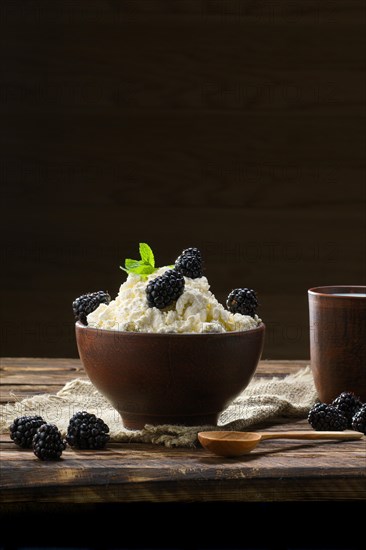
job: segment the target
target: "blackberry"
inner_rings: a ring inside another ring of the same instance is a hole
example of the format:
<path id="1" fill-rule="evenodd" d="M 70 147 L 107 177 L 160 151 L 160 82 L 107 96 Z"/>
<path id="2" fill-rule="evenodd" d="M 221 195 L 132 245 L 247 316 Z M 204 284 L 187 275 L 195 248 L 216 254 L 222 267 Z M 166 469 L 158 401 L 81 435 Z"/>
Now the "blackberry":
<path id="1" fill-rule="evenodd" d="M 355 414 L 362 405 L 362 403 L 358 397 L 354 393 L 350 392 L 342 392 L 331 404 L 338 409 L 347 418 L 348 422 L 348 427 L 351 428 L 352 423 L 352 419 Z"/>
<path id="2" fill-rule="evenodd" d="M 363 433 L 366 435 L 366 404 L 363 404 L 358 410 L 353 417 L 352 422 L 352 429 Z"/>
<path id="3" fill-rule="evenodd" d="M 228 297 L 226 302 L 226 306 L 229 311 L 234 314 L 239 313 L 243 315 L 248 315 L 252 317 L 256 314 L 256 310 L 258 306 L 258 302 L 256 294 L 254 290 L 246 288 L 239 288 L 232 290 Z"/>
<path id="4" fill-rule="evenodd" d="M 39 427 L 33 439 L 33 452 L 38 458 L 45 461 L 52 460 L 58 460 L 61 456 L 63 451 L 66 447 L 66 443 L 63 439 L 56 425 L 50 424 L 44 424 Z"/>
<path id="5" fill-rule="evenodd" d="M 178 299 L 183 294 L 185 283 L 182 273 L 175 270 L 168 270 L 162 275 L 157 277 L 148 283 L 146 290 L 147 301 L 149 307 L 155 307 L 159 309 L 163 309 Z"/>
<path id="6" fill-rule="evenodd" d="M 102 419 L 96 417 L 96 416 L 85 411 L 81 411 L 74 414 L 69 423 L 66 438 L 68 444 L 72 447 L 80 449 L 100 449 L 104 448 L 110 437 L 108 434 L 109 428 Z"/>
<path id="7" fill-rule="evenodd" d="M 184 250 L 180 256 L 179 256 L 175 262 L 175 269 L 181 273 L 185 276 L 193 279 L 202 277 L 202 259 L 201 252 L 196 248 L 189 248 Z"/>
<path id="8" fill-rule="evenodd" d="M 10 432 L 10 436 L 14 443 L 23 448 L 32 448 L 32 442 L 33 438 L 37 431 L 39 427 L 46 423 L 41 416 L 23 416 L 15 419 L 9 428 Z"/>
<path id="9" fill-rule="evenodd" d="M 76 298 L 72 305 L 75 318 L 85 325 L 87 325 L 87 315 L 94 311 L 99 305 L 103 303 L 109 305 L 111 298 L 108 292 L 102 291 L 97 291 L 99 292 L 89 293 Z"/>
<path id="10" fill-rule="evenodd" d="M 314 406 L 310 411 L 308 417 L 308 422 L 315 430 L 320 431 L 324 431 L 328 430 L 335 431 L 342 431 L 346 429 L 348 425 L 347 418 L 334 406 L 321 403 Z"/>
<path id="11" fill-rule="evenodd" d="M 191 248 L 184 249 L 181 254 L 181 256 L 188 255 L 196 256 L 197 257 L 202 261 L 202 255 L 199 249 L 194 247 L 189 247 Z"/>

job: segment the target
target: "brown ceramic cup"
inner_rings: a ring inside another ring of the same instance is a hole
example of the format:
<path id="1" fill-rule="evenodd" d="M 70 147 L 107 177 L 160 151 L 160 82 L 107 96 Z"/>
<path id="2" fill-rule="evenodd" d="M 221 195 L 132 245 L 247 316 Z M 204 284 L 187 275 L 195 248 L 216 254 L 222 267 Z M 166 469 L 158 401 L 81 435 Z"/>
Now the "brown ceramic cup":
<path id="1" fill-rule="evenodd" d="M 220 413 L 249 383 L 256 369 L 262 352 L 265 329 L 264 323 L 252 330 L 217 334 L 162 334 L 123 332 L 95 329 L 76 322 L 76 338 L 81 361 L 91 381 L 110 402 L 120 414 L 125 426 L 132 429 L 142 428 L 146 424 L 174 424 L 193 425 L 216 424 Z"/>
<path id="2" fill-rule="evenodd" d="M 308 291 L 310 322 L 310 344 L 311 366 L 315 384 L 320 400 L 327 403 L 331 401 L 344 391 L 351 391 L 358 395 L 362 401 L 366 401 L 366 286 L 328 286 L 312 288 Z"/>

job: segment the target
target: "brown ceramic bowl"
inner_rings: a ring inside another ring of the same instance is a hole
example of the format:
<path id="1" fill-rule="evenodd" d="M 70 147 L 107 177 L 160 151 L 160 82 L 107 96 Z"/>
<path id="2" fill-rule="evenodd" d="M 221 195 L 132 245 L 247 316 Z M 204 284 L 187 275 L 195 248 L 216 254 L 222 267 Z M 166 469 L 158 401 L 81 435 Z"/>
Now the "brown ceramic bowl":
<path id="1" fill-rule="evenodd" d="M 121 415 L 124 425 L 131 429 L 138 429 L 148 424 L 216 425 L 220 413 L 249 383 L 257 367 L 263 348 L 265 325 L 247 331 L 215 334 L 155 334 L 111 331 L 95 329 L 76 323 L 76 339 L 81 360 L 91 381 Z"/>

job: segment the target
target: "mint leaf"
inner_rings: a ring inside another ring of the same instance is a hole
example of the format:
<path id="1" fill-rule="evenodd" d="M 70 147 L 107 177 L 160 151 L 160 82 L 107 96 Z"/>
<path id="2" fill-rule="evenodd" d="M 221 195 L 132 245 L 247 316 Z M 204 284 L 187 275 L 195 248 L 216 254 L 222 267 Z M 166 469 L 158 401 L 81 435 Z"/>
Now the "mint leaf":
<path id="1" fill-rule="evenodd" d="M 150 265 L 154 268 L 155 266 L 155 262 L 154 255 L 151 248 L 150 247 L 147 243 L 139 243 L 139 248 L 141 259 L 145 264 L 149 264 Z"/>
<path id="2" fill-rule="evenodd" d="M 140 266 L 142 262 L 139 260 L 126 259 L 125 262 L 125 268 L 131 270 L 132 270 L 139 267 Z"/>
<path id="3" fill-rule="evenodd" d="M 155 270 L 154 266 L 142 264 L 141 265 L 133 269 L 133 271 L 134 273 L 144 275 L 148 275 L 154 272 Z"/>
<path id="4" fill-rule="evenodd" d="M 121 266 L 119 267 L 128 274 L 133 273 L 141 275 L 148 275 L 152 273 L 157 270 L 153 267 L 153 266 L 145 264 L 141 261 L 136 261 L 132 260 L 128 261 L 126 261 L 125 268 Z"/>
<path id="5" fill-rule="evenodd" d="M 133 273 L 137 274 L 144 278 L 148 275 L 152 274 L 156 271 L 155 264 L 154 255 L 149 245 L 145 243 L 140 243 L 139 248 L 140 252 L 141 260 L 135 260 L 128 258 L 125 261 L 125 267 L 120 266 L 120 268 L 128 274 Z"/>

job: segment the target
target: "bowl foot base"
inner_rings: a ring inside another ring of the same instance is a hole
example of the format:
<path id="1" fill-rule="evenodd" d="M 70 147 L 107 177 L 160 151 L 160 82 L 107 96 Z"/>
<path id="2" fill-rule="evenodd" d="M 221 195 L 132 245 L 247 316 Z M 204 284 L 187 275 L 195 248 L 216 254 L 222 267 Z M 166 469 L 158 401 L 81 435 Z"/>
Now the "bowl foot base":
<path id="1" fill-rule="evenodd" d="M 143 429 L 146 424 L 153 425 L 167 425 L 200 426 L 216 426 L 218 421 L 219 413 L 215 414 L 178 416 L 137 414 L 132 413 L 120 412 L 123 424 L 128 429 L 134 430 L 139 429 Z"/>

